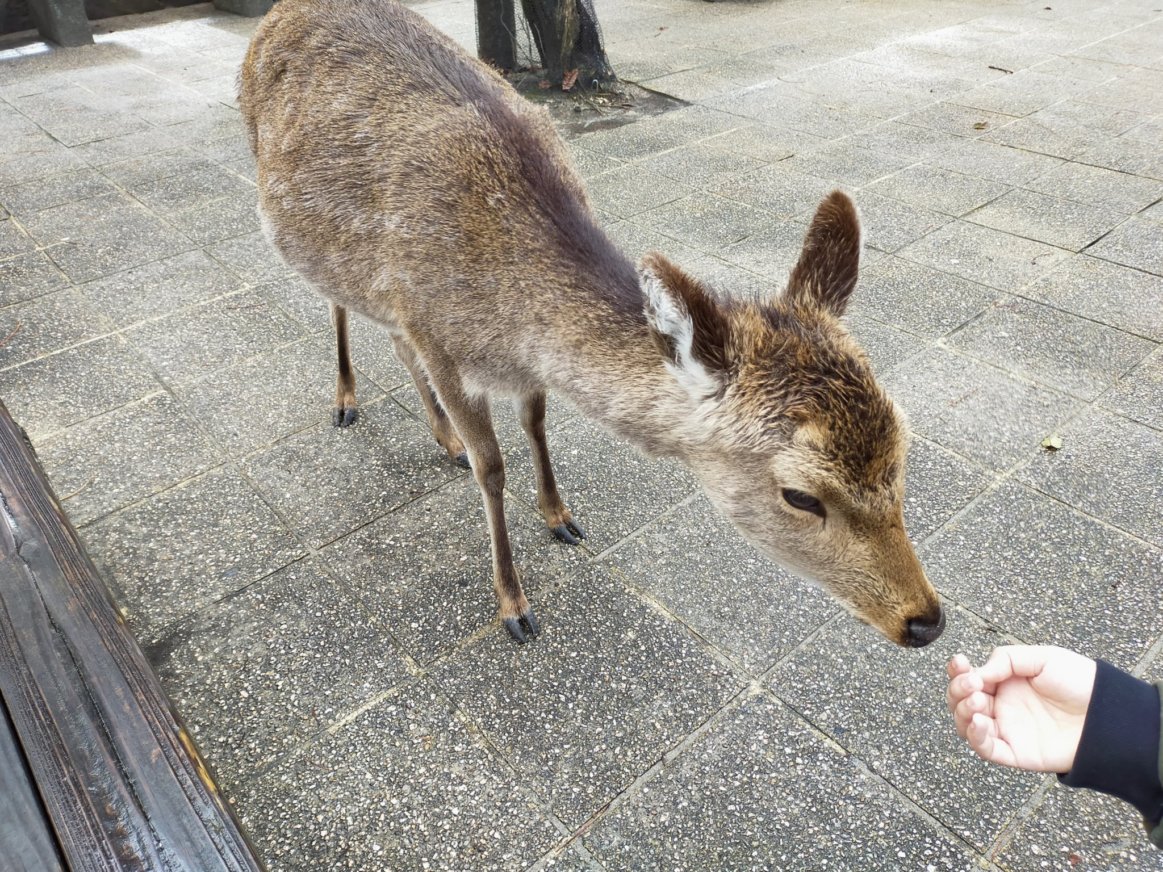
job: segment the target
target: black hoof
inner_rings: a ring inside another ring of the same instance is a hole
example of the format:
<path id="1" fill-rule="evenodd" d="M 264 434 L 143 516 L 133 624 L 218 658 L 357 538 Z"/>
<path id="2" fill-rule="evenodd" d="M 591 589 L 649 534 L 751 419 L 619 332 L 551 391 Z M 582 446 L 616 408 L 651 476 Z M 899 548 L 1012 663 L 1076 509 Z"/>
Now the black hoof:
<path id="1" fill-rule="evenodd" d="M 519 644 L 523 644 L 540 633 L 539 624 L 531 609 L 518 618 L 503 618 L 503 624 L 515 641 Z"/>
<path id="2" fill-rule="evenodd" d="M 334 426 L 344 428 L 352 425 L 356 420 L 358 416 L 358 407 L 334 407 L 332 415 L 332 421 Z"/>
<path id="3" fill-rule="evenodd" d="M 572 545 L 578 545 L 582 540 L 586 538 L 586 534 L 583 528 L 575 522 L 571 520 L 565 524 L 551 528 L 552 532 L 557 539 Z"/>
<path id="4" fill-rule="evenodd" d="M 471 469 L 471 465 L 468 456 L 466 452 L 462 452 L 454 458 L 454 462 L 456 465 L 465 469 Z"/>

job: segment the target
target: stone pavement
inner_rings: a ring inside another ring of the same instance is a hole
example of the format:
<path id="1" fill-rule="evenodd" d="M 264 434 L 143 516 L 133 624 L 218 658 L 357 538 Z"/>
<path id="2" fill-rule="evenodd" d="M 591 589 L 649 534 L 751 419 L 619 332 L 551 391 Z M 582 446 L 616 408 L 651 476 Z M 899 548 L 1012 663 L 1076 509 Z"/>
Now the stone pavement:
<path id="1" fill-rule="evenodd" d="M 574 135 L 570 144 L 610 233 L 633 255 L 658 247 L 726 291 L 773 293 L 784 280 L 815 202 L 837 184 L 853 193 L 864 213 L 869 248 L 850 323 L 914 425 L 907 514 L 920 555 L 950 609 L 946 636 L 924 651 L 896 650 L 813 589 L 759 559 L 711 510 L 684 470 L 640 458 L 568 411 L 551 405 L 550 437 L 564 494 L 593 537 L 581 550 L 554 543 L 537 514 L 528 456 L 516 422 L 502 414 L 515 551 L 545 633 L 518 649 L 495 621 L 483 514 L 473 481 L 446 460 L 425 429 L 417 397 L 381 333 L 357 323 L 353 339 L 363 413 L 358 427 L 338 432 L 328 423 L 334 376 L 327 310 L 266 247 L 254 219 L 254 172 L 233 99 L 235 74 L 254 23 L 197 6 L 99 23 L 96 46 L 64 51 L 29 44 L 0 52 L 0 395 L 30 433 L 61 497 L 271 869 L 824 869 L 1163 870 L 1127 806 L 1055 786 L 1053 778 L 986 767 L 956 739 L 943 702 L 943 661 L 1013 640 L 1067 644 L 1150 677 L 1163 678 L 1163 19 L 1159 0 L 729 1 L 604 0 L 597 7 L 616 70 L 690 105 L 631 125 Z M 471 2 L 412 3 L 463 42 L 473 43 Z M 1065 445 L 1053 454 L 1038 447 L 1054 431 Z"/>

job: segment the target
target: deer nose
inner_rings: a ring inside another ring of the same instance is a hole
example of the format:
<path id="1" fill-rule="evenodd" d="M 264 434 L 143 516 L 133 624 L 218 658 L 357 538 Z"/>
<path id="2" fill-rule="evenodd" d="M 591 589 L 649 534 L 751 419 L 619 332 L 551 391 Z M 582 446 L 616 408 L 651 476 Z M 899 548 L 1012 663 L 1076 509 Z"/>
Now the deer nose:
<path id="1" fill-rule="evenodd" d="M 937 639 L 945 629 L 945 614 L 939 605 L 934 616 L 932 612 L 928 615 L 910 619 L 907 623 L 907 644 L 911 647 L 918 648 L 926 646 Z"/>

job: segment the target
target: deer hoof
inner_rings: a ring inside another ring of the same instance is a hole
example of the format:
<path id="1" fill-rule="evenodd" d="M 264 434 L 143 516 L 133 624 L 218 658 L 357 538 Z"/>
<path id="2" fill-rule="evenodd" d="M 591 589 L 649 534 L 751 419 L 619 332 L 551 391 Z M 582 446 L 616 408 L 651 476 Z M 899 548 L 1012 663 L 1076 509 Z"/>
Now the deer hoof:
<path id="1" fill-rule="evenodd" d="M 539 623 L 531 609 L 519 617 L 512 617 L 503 619 L 503 624 L 515 641 L 519 644 L 523 644 L 540 633 Z"/>
<path id="2" fill-rule="evenodd" d="M 584 529 L 574 521 L 570 520 L 563 524 L 551 528 L 553 535 L 558 539 L 570 545 L 578 545 L 586 536 Z"/>
<path id="3" fill-rule="evenodd" d="M 452 459 L 456 465 L 465 469 L 471 469 L 471 465 L 468 457 L 467 452 L 462 452 Z"/>
<path id="4" fill-rule="evenodd" d="M 358 416 L 358 407 L 353 406 L 349 407 L 343 406 L 337 406 L 333 409 L 332 416 L 332 422 L 334 426 L 344 428 L 352 425 L 356 420 Z"/>

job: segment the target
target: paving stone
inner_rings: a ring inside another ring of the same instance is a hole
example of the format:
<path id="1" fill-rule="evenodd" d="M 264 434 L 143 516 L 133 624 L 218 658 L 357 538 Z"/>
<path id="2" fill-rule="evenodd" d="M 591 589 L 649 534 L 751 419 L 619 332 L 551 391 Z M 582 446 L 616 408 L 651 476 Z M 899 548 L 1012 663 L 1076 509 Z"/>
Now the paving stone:
<path id="1" fill-rule="evenodd" d="M 594 152 L 580 145 L 576 139 L 570 139 L 566 142 L 574 167 L 583 179 L 589 179 L 609 170 L 624 166 L 624 162 L 618 159 Z"/>
<path id="2" fill-rule="evenodd" d="M 947 628 L 941 638 L 921 651 L 900 649 L 869 628 L 854 629 L 849 618 L 832 622 L 772 674 L 769 687 L 801 716 L 893 784 L 918 805 L 979 850 L 986 850 L 1037 789 L 1042 776 L 991 765 L 979 759 L 959 736 L 945 710 L 946 674 L 943 666 L 954 653 L 965 653 L 973 663 L 983 662 L 993 647 L 1009 641 L 956 608 L 947 607 Z M 936 719 L 945 716 L 944 729 L 934 729 Z M 860 694 L 852 694 L 853 683 L 860 687 Z"/>
<path id="3" fill-rule="evenodd" d="M 740 156 L 768 163 L 781 161 L 797 153 L 824 147 L 829 140 L 806 133 L 781 127 L 748 122 L 705 141 L 706 146 L 726 149 Z"/>
<path id="4" fill-rule="evenodd" d="M 11 219 L 0 221 L 0 260 L 30 253 L 37 248 L 37 241 L 30 237 L 16 221 Z"/>
<path id="5" fill-rule="evenodd" d="M 1118 413 L 1159 430 L 1163 430 L 1163 350 L 1157 349 L 1133 371 L 1125 376 L 1115 387 L 1100 399 L 1101 405 Z"/>
<path id="6" fill-rule="evenodd" d="M 572 575 L 567 584 L 537 596 L 533 603 L 542 627 L 540 638 L 518 649 L 502 628 L 453 656 L 432 671 L 435 679 L 505 758 L 518 765 L 525 783 L 542 797 L 569 828 L 576 828 L 626 787 L 684 736 L 712 715 L 738 688 L 738 683 L 681 628 L 654 612 L 611 580 L 600 567 Z"/>
<path id="7" fill-rule="evenodd" d="M 223 452 L 232 457 L 244 455 L 274 443 L 286 436 L 330 419 L 334 400 L 336 366 L 331 337 L 312 337 L 236 364 L 194 383 L 180 387 L 178 392 L 186 409 L 210 432 Z M 362 403 L 370 403 L 382 396 L 382 392 L 358 376 L 356 393 Z"/>
<path id="8" fill-rule="evenodd" d="M 229 791 L 243 784 L 351 710 L 374 699 L 407 677 L 407 668 L 390 641 L 360 609 L 357 601 L 307 559 L 289 566 L 175 625 L 164 639 L 146 650 L 170 698 L 186 717 L 192 737 Z"/>
<path id="9" fill-rule="evenodd" d="M 1092 83 L 1073 79 L 1060 74 L 1046 74 L 1022 69 L 995 82 L 970 91 L 961 93 L 952 98 L 961 105 L 1017 116 L 1023 116 L 1078 94 L 1093 87 Z"/>
<path id="10" fill-rule="evenodd" d="M 616 168 L 590 179 L 587 184 L 589 195 L 595 206 L 620 217 L 630 217 L 644 211 L 655 208 L 691 194 L 690 188 L 666 176 L 646 170 L 639 163 Z"/>
<path id="11" fill-rule="evenodd" d="M 718 251 L 720 257 L 730 263 L 763 277 L 766 281 L 779 287 L 785 286 L 791 271 L 801 254 L 808 225 L 795 222 L 773 223 L 769 226 L 738 242 Z"/>
<path id="12" fill-rule="evenodd" d="M 1151 273 L 1157 276 L 1163 276 L 1163 222 L 1131 218 L 1088 249 L 1088 254 Z"/>
<path id="13" fill-rule="evenodd" d="M 45 253 L 38 251 L 29 251 L 0 261 L 0 308 L 34 299 L 62 288 L 67 284 L 67 279 Z"/>
<path id="14" fill-rule="evenodd" d="M 43 440 L 37 445 L 38 455 L 73 523 L 80 526 L 220 464 L 219 453 L 168 395 L 160 394 L 75 426 Z"/>
<path id="15" fill-rule="evenodd" d="M 87 168 L 71 172 L 55 175 L 0 190 L 0 200 L 12 214 L 26 216 L 41 210 L 114 192 L 115 188 L 100 173 Z"/>
<path id="16" fill-rule="evenodd" d="M 408 682 L 354 720 L 319 738 L 301 752 L 241 789 L 242 821 L 255 840 L 271 871 L 311 868 L 343 869 L 522 870 L 555 842 L 559 835 L 520 785 L 521 775 L 489 752 L 429 682 Z"/>
<path id="17" fill-rule="evenodd" d="M 702 495 L 648 526 L 624 546 L 612 553 L 606 561 L 624 575 L 632 587 L 656 599 L 670 612 L 729 655 L 752 675 L 759 676 L 839 610 L 823 591 L 762 557 Z"/>
<path id="18" fill-rule="evenodd" d="M 1066 163 L 1025 184 L 1027 189 L 1088 204 L 1110 208 L 1129 214 L 1136 212 L 1148 206 L 1163 196 L 1163 182 L 1078 163 Z"/>
<path id="19" fill-rule="evenodd" d="M 1163 553 L 1065 506 L 1009 480 L 990 493 L 926 542 L 920 556 L 931 581 L 943 594 L 989 621 L 994 626 L 1024 643 L 1061 645 L 1130 669 L 1158 636 L 1163 603 L 1155 594 L 1163 564 Z"/>
<path id="20" fill-rule="evenodd" d="M 98 336 L 108 331 L 110 325 L 88 305 L 75 289 L 62 290 L 1 309 L 0 311 L 0 348 L 0 370 L 14 366 Z"/>
<path id="21" fill-rule="evenodd" d="M 958 221 L 946 225 L 900 251 L 899 255 L 906 259 L 1008 292 L 1016 292 L 1070 257 L 1067 251 L 1038 242 L 1021 238 L 996 230 Z"/>
<path id="22" fill-rule="evenodd" d="M 688 244 L 709 251 L 718 251 L 730 244 L 761 232 L 779 222 L 775 215 L 713 194 L 700 193 L 642 213 L 638 218 L 639 222 Z"/>
<path id="23" fill-rule="evenodd" d="M 1029 453 L 1079 405 L 1078 401 L 1058 392 L 1019 381 L 991 367 L 938 348 L 933 348 L 905 362 L 884 379 L 885 388 L 906 411 L 914 432 L 993 470 L 1007 469 Z"/>
<path id="24" fill-rule="evenodd" d="M 203 252 L 195 250 L 133 268 L 81 286 L 80 290 L 88 301 L 119 328 L 176 312 L 185 308 L 228 293 L 240 287 L 240 279 Z"/>
<path id="25" fill-rule="evenodd" d="M 170 215 L 171 221 L 190 238 L 200 245 L 207 245 L 253 233 L 261 227 L 254 201 L 253 191 L 238 198 L 221 199 Z"/>
<path id="26" fill-rule="evenodd" d="M 1014 190 L 967 215 L 965 220 L 1074 251 L 1080 251 L 1118 225 L 1125 217 L 1122 213 L 1105 207 L 1093 206 L 1023 190 Z"/>
<path id="27" fill-rule="evenodd" d="M 909 205 L 897 200 L 864 191 L 855 198 L 859 209 L 864 235 L 864 245 L 888 253 L 894 252 L 949 222 L 951 218 L 938 212 Z"/>
<path id="28" fill-rule="evenodd" d="M 139 132 L 149 127 L 148 122 L 128 111 L 128 101 L 121 95 L 104 93 L 97 94 L 76 85 L 68 85 L 44 92 L 12 99 L 13 105 L 57 140 L 68 146 L 74 146 L 97 140 L 104 140 L 114 136 Z"/>
<path id="29" fill-rule="evenodd" d="M 889 175 L 913 162 L 901 156 L 843 142 L 837 145 L 816 151 L 799 153 L 786 160 L 787 168 L 838 184 L 850 186 L 862 186 Z"/>
<path id="30" fill-rule="evenodd" d="M 286 264 L 260 231 L 229 239 L 210 246 L 206 249 L 214 258 L 232 270 L 245 281 L 256 284 L 277 280 L 293 273 L 292 269 Z"/>
<path id="31" fill-rule="evenodd" d="M 216 164 L 209 165 L 178 174 L 168 174 L 162 177 L 138 183 L 128 188 L 129 192 L 148 207 L 159 214 L 166 215 L 183 211 L 225 198 L 246 200 L 253 210 L 256 200 L 256 190 L 254 185 Z"/>
<path id="32" fill-rule="evenodd" d="M 1151 352 L 1155 346 L 1152 342 L 1037 303 L 1018 299 L 1002 301 L 950 337 L 949 342 L 969 355 L 1001 367 L 1022 377 L 1085 399 L 1094 399 Z"/>
<path id="33" fill-rule="evenodd" d="M 1111 872 L 1156 872 L 1163 869 L 1163 855 L 1147 840 L 1140 816 L 1133 807 L 1114 798 L 1086 790 L 1069 788 L 1055 784 L 1029 818 L 1014 835 L 997 859 L 1005 868 L 1020 872 L 1069 872 L 1080 869 L 1102 869 Z"/>
<path id="34" fill-rule="evenodd" d="M 947 102 L 939 102 L 907 115 L 900 120 L 905 123 L 933 129 L 966 137 L 979 137 L 989 131 L 1005 125 L 1014 120 L 1015 116 L 982 110 Z"/>
<path id="35" fill-rule="evenodd" d="M 670 870 L 855 868 L 871 870 L 908 868 L 971 869 L 974 861 L 953 838 L 933 828 L 851 758 L 841 752 L 783 706 L 759 694 L 718 718 L 712 727 L 637 794 L 606 817 L 586 836 L 586 844 L 606 868 L 629 869 L 664 867 Z M 723 781 L 722 772 L 734 773 Z"/>
<path id="36" fill-rule="evenodd" d="M 293 275 L 279 278 L 256 289 L 304 327 L 309 333 L 332 332 L 333 324 L 331 319 L 329 302 L 298 276 Z M 355 321 L 349 319 L 349 331 Z M 355 354 L 360 353 L 355 349 Z"/>
<path id="37" fill-rule="evenodd" d="M 990 484 L 991 477 L 988 473 L 955 454 L 925 439 L 913 438 L 910 444 L 906 467 L 906 483 L 904 505 L 906 528 L 912 541 L 918 545 L 929 537 L 966 506 Z"/>
<path id="38" fill-rule="evenodd" d="M 938 270 L 895 257 L 887 257 L 862 271 L 861 283 L 852 298 L 849 310 L 855 314 L 867 314 L 927 338 L 938 338 L 963 324 L 988 307 L 999 295 L 996 291 Z"/>
<path id="39" fill-rule="evenodd" d="M 934 156 L 934 162 L 938 167 L 994 182 L 1015 186 L 1024 184 L 1043 175 L 1062 163 L 1061 159 L 978 139 L 967 141 L 960 146 Z"/>
<path id="40" fill-rule="evenodd" d="M 1145 140 L 1138 140 L 1129 133 L 1121 137 L 1111 138 L 1104 137 L 1087 145 L 1078 156 L 1079 161 L 1121 172 L 1163 180 L 1163 158 L 1155 141 L 1151 141 L 1149 132 Z"/>
<path id="41" fill-rule="evenodd" d="M 917 165 L 875 182 L 868 187 L 870 192 L 882 194 L 916 206 L 937 210 L 953 216 L 960 216 L 1000 196 L 1010 190 L 1008 185 L 952 171 L 924 165 Z"/>
<path id="42" fill-rule="evenodd" d="M 153 645 L 164 637 L 167 625 L 183 619 L 218 600 L 239 591 L 307 553 L 246 480 L 230 469 L 222 469 L 182 484 L 85 527 L 84 535 L 87 551 L 119 592 L 134 634 L 145 645 Z"/>
<path id="43" fill-rule="evenodd" d="M 493 590 L 490 539 L 479 487 L 469 475 L 458 479 L 328 546 L 321 554 L 330 569 L 350 587 L 383 626 L 390 627 L 399 644 L 415 661 L 426 664 L 495 620 L 498 604 Z M 506 517 L 515 561 L 527 596 L 533 597 L 544 585 L 579 567 L 587 558 L 585 551 L 554 540 L 539 512 L 511 499 L 506 501 Z"/>
<path id="44" fill-rule="evenodd" d="M 1163 340 L 1163 278 L 1096 258 L 1080 255 L 1070 259 L 1023 290 L 1023 295 L 1120 329 L 1157 340 Z"/>
<path id="45" fill-rule="evenodd" d="M 1020 471 L 1019 478 L 1040 490 L 1155 544 L 1163 547 L 1163 479 L 1159 474 L 1163 458 L 1163 432 L 1115 416 L 1091 412 L 1061 431 L 1064 446 L 1060 451 L 1039 453 Z"/>
<path id="46" fill-rule="evenodd" d="M 737 152 L 723 143 L 723 137 L 717 137 L 696 145 L 674 149 L 644 160 L 639 164 L 652 172 L 683 183 L 713 190 L 737 177 L 763 166 L 765 161 Z"/>
<path id="47" fill-rule="evenodd" d="M 25 225 L 32 236 L 43 245 L 52 246 L 51 257 L 74 282 L 83 282 L 190 249 L 193 245 L 186 237 L 150 213 L 139 204 L 121 193 L 94 197 L 78 202 L 72 202 L 36 213 L 25 220 Z"/>
<path id="48" fill-rule="evenodd" d="M 362 407 L 356 426 L 336 429 L 329 421 L 283 440 L 269 450 L 249 457 L 244 466 L 247 476 L 258 485 L 270 503 L 305 542 L 316 548 L 369 522 L 464 472 L 433 441 L 426 429 L 392 403 L 380 402 Z M 320 475 L 321 465 L 328 469 L 325 477 Z"/>
<path id="49" fill-rule="evenodd" d="M 213 167 L 213 163 L 203 154 L 190 148 L 176 148 L 168 151 L 146 154 L 101 165 L 100 170 L 102 174 L 117 184 L 128 189 L 177 175 L 203 173 Z"/>
<path id="50" fill-rule="evenodd" d="M 302 337 L 306 332 L 258 292 L 244 291 L 196 306 L 167 318 L 148 322 L 129 331 L 127 336 L 169 384 L 186 384 L 199 380 L 220 369 Z"/>
<path id="51" fill-rule="evenodd" d="M 349 338 L 349 352 L 355 366 L 386 392 L 411 383 L 412 379 L 408 371 L 396 357 L 390 335 L 384 327 L 358 315 L 353 315 L 348 318 Z"/>
<path id="52" fill-rule="evenodd" d="M 813 213 L 820 203 L 837 185 L 829 180 L 797 171 L 791 166 L 790 161 L 766 166 L 753 172 L 738 176 L 717 188 L 716 192 L 722 196 L 765 211 L 773 216 L 775 220 L 786 220 L 800 215 Z"/>
<path id="53" fill-rule="evenodd" d="M 566 504 L 587 533 L 587 547 L 596 553 L 608 548 L 693 492 L 697 486 L 692 475 L 672 461 L 648 459 L 626 444 L 608 435 L 592 422 L 577 418 L 555 428 L 548 441 L 551 460 L 559 489 Z M 536 487 L 528 446 L 522 445 L 506 455 L 508 490 L 531 507 L 536 507 Z"/>
<path id="54" fill-rule="evenodd" d="M 0 185 L 5 187 L 22 184 L 32 180 L 66 172 L 82 169 L 86 166 L 85 162 L 72 150 L 43 134 L 38 134 L 31 145 L 25 139 L 25 147 L 29 150 L 23 150 L 19 142 L 10 150 L 6 140 L 6 154 L 0 157 Z"/>
<path id="55" fill-rule="evenodd" d="M 915 337 L 867 315 L 860 313 L 850 313 L 844 317 L 844 323 L 858 343 L 871 360 L 874 371 L 879 377 L 884 375 L 903 362 L 918 353 L 925 347 L 925 343 L 919 343 Z"/>
<path id="56" fill-rule="evenodd" d="M 966 142 L 966 138 L 952 134 L 915 126 L 896 120 L 884 122 L 866 131 L 860 133 L 859 140 L 866 146 L 884 153 L 896 154 L 910 162 L 922 161 L 929 162 L 938 156 L 961 146 Z"/>

